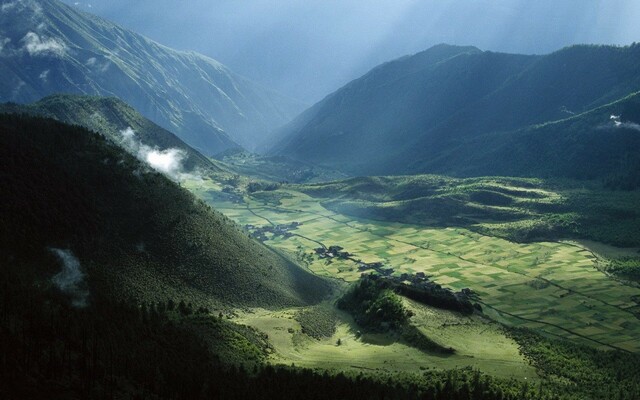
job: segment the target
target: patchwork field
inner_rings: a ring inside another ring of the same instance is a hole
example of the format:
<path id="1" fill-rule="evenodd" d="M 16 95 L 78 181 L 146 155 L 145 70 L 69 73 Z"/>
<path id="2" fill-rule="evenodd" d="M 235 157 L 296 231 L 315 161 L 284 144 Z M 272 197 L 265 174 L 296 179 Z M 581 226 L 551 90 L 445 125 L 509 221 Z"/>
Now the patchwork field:
<path id="1" fill-rule="evenodd" d="M 316 274 L 338 278 L 347 282 L 354 281 L 361 275 L 356 259 L 367 263 L 380 262 L 393 269 L 394 274 L 424 272 L 439 284 L 456 290 L 470 288 L 477 293 L 486 315 L 510 326 L 525 326 L 549 335 L 572 339 L 601 348 L 616 348 L 632 352 L 640 352 L 640 307 L 634 299 L 640 299 L 640 289 L 619 283 L 595 268 L 596 256 L 584 246 L 576 243 L 562 243 L 548 242 L 521 244 L 478 234 L 462 228 L 427 228 L 415 225 L 364 220 L 335 213 L 322 207 L 316 199 L 292 190 L 283 190 L 238 196 L 220 196 L 219 187 L 214 181 L 185 182 L 188 188 L 241 225 L 274 226 L 296 222 L 301 224 L 285 235 L 266 232 L 266 244 L 296 257 Z M 313 252 L 316 247 L 338 245 L 351 254 L 352 259 L 321 258 Z"/>

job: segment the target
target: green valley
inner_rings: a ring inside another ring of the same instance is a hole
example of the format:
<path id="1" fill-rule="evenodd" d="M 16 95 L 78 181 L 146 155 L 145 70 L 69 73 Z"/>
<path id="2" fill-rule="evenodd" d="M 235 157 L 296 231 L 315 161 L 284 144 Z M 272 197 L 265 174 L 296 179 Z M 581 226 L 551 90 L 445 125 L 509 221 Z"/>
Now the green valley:
<path id="1" fill-rule="evenodd" d="M 613 3 L 538 1 L 325 2 L 142 1 L 0 0 L 0 399 L 123 400 L 640 400 L 640 43 L 640 7 L 630 0 Z"/>
<path id="2" fill-rule="evenodd" d="M 640 310 L 638 302 L 640 289 L 613 280 L 598 269 L 599 258 L 587 245 L 576 242 L 542 242 L 518 243 L 493 236 L 472 231 L 463 227 L 442 227 L 364 219 L 333 211 L 322 206 L 322 189 L 336 184 L 312 186 L 318 199 L 302 193 L 294 186 L 267 192 L 246 193 L 226 198 L 216 183 L 206 180 L 202 182 L 186 182 L 186 186 L 227 215 L 252 231 L 264 226 L 275 228 L 263 233 L 265 243 L 294 257 L 318 275 L 337 278 L 347 282 L 356 281 L 363 272 L 372 271 L 364 264 L 381 263 L 395 275 L 424 273 L 440 284 L 455 290 L 470 288 L 476 293 L 486 315 L 509 326 L 532 328 L 554 337 L 566 338 L 605 349 L 618 349 L 634 352 L 640 350 L 635 339 L 640 332 L 640 321 L 636 316 Z M 339 246 L 350 254 L 350 259 L 336 257 L 320 257 L 313 249 L 320 247 Z M 541 189 L 511 187 L 512 192 L 529 191 L 527 198 L 542 198 L 540 206 L 554 197 Z M 300 190 L 311 191 L 308 186 L 301 186 Z M 368 193 L 360 187 L 357 193 Z"/>

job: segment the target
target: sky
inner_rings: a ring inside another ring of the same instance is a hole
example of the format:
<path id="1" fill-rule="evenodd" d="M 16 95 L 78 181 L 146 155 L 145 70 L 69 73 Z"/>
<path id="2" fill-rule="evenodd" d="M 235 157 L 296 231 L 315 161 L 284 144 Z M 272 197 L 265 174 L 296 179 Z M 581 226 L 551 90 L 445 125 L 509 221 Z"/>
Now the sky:
<path id="1" fill-rule="evenodd" d="M 170 47 L 182 50 L 193 50 L 216 59 L 237 73 L 310 105 L 381 63 L 401 56 L 418 52 L 440 43 L 472 45 L 484 50 L 529 54 L 546 54 L 569 45 L 586 43 L 627 45 L 640 40 L 640 0 L 213 0 L 92 0 L 76 1 L 64 0 L 69 4 L 106 18 Z"/>

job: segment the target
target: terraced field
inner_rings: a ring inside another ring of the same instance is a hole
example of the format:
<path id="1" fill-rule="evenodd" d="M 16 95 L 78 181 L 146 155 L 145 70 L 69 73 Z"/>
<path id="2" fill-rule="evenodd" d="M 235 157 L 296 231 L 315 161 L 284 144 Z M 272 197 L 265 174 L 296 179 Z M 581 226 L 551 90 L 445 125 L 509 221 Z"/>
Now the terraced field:
<path id="1" fill-rule="evenodd" d="M 460 228 L 426 228 L 415 225 L 364 220 L 337 214 L 322 207 L 316 199 L 292 190 L 269 191 L 268 196 L 244 195 L 241 199 L 221 196 L 218 185 L 211 181 L 187 182 L 186 186 L 241 225 L 272 226 L 294 222 L 302 223 L 287 237 L 267 233 L 267 244 L 295 256 L 317 274 L 335 277 L 348 282 L 356 280 L 361 274 L 355 261 L 344 259 L 322 259 L 313 253 L 313 249 L 322 246 L 340 245 L 356 259 L 365 262 L 381 262 L 394 269 L 394 274 L 423 272 L 442 285 L 453 289 L 472 288 L 478 295 L 486 315 L 507 325 L 529 327 L 550 335 L 581 341 L 602 348 L 616 348 L 632 352 L 640 352 L 640 307 L 636 301 L 640 298 L 640 289 L 624 285 L 610 278 L 595 268 L 595 256 L 584 246 L 571 243 L 543 243 L 520 244 L 497 238 L 485 236 Z"/>

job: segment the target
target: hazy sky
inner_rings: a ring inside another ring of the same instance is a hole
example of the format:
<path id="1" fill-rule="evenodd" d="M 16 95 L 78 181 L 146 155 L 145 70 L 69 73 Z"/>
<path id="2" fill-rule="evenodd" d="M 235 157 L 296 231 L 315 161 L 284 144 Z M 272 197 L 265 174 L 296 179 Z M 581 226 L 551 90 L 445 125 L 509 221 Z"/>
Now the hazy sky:
<path id="1" fill-rule="evenodd" d="M 380 63 L 400 56 L 417 52 L 439 43 L 474 45 L 484 50 L 537 54 L 547 53 L 574 43 L 625 44 L 640 40 L 640 0 L 268 0 L 93 0 L 79 2 L 64 0 L 68 3 L 104 17 L 171 47 L 197 51 L 217 59 L 238 73 L 295 98 L 312 103 Z"/>

